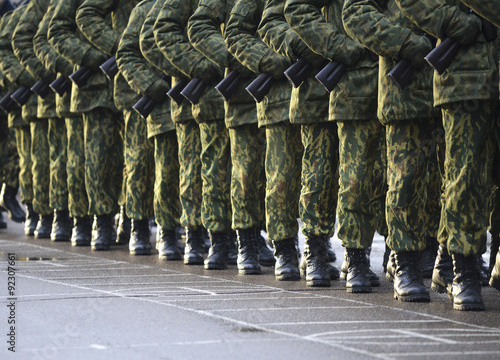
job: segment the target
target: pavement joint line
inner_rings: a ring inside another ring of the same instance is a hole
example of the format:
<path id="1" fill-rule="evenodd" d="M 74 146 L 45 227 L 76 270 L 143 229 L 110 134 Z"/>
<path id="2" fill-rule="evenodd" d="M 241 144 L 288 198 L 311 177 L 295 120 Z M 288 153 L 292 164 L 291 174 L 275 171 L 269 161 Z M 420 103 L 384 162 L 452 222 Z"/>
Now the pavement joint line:
<path id="1" fill-rule="evenodd" d="M 176 274 L 137 274 L 135 275 L 118 275 L 102 276 L 98 276 L 76 277 L 57 277 L 47 278 L 51 280 L 53 279 L 56 280 L 68 280 L 89 279 L 98 279 L 119 278 L 140 277 L 167 277 L 180 276 Z"/>
<path id="2" fill-rule="evenodd" d="M 302 311 L 306 310 L 302 307 L 285 307 L 283 308 L 250 308 L 228 309 L 213 309 L 208 311 L 223 312 L 238 312 L 259 311 L 283 311 L 298 310 Z M 328 309 L 328 310 L 335 309 L 360 309 L 373 308 L 376 306 L 330 306 L 328 307 L 308 307 L 307 310 Z"/>
<path id="3" fill-rule="evenodd" d="M 425 329 L 429 332 L 436 331 L 441 332 L 445 331 L 452 332 L 466 332 L 468 333 L 463 335 L 457 334 L 450 334 L 447 336 L 481 336 L 485 333 L 489 332 L 493 335 L 500 335 L 500 331 L 494 329 L 492 330 L 469 329 L 459 328 L 461 329 L 455 328 L 436 328 L 432 329 Z M 314 336 L 336 335 L 334 336 L 338 339 L 338 334 L 359 333 L 363 332 L 367 332 L 372 333 L 370 332 L 378 331 L 378 329 L 355 329 L 353 330 L 341 330 L 331 331 L 320 333 L 315 334 Z M 406 330 L 413 331 L 421 331 L 421 328 L 406 328 Z M 482 334 L 468 334 L 476 332 Z M 350 334 L 349 337 L 353 337 Z"/>
<path id="4" fill-rule="evenodd" d="M 197 292 L 203 293 L 206 294 L 215 296 L 219 294 L 206 290 L 197 289 L 186 287 L 178 287 L 181 289 Z"/>
<path id="5" fill-rule="evenodd" d="M 421 358 L 425 356 L 454 356 L 477 355 L 489 355 L 493 354 L 498 355 L 500 352 L 498 351 L 481 351 L 470 351 L 456 352 L 452 351 L 442 352 L 429 352 L 407 353 L 383 353 L 384 356 L 395 357 L 414 357 Z"/>
<path id="6" fill-rule="evenodd" d="M 406 342 L 408 341 L 400 342 L 369 342 L 371 341 L 364 342 L 357 340 L 358 341 L 349 340 L 341 342 L 347 344 L 353 344 L 371 346 L 425 346 L 442 346 L 443 344 L 439 342 Z M 475 342 L 461 341 L 454 346 L 457 347 L 464 345 L 483 345 L 500 344 L 500 341 L 485 341 Z M 335 342 L 335 338 L 329 341 Z M 500 354 L 500 349 L 497 353 Z"/>
<path id="7" fill-rule="evenodd" d="M 439 342 L 449 344 L 457 344 L 457 341 L 448 339 L 443 339 L 438 336 L 432 336 L 424 334 L 422 334 L 418 332 L 410 331 L 402 329 L 394 329 L 393 332 L 399 333 L 412 336 L 415 337 L 422 338 L 435 341 L 435 342 Z"/>
<path id="8" fill-rule="evenodd" d="M 286 326 L 309 325 L 317 325 L 340 324 L 362 324 L 395 323 L 431 323 L 444 322 L 444 320 L 351 320 L 343 320 L 339 321 L 322 321 L 300 322 L 292 322 L 270 323 L 264 323 L 258 324 L 264 326 Z M 384 329 L 378 329 L 383 331 Z M 385 329 L 386 331 L 390 329 Z"/>

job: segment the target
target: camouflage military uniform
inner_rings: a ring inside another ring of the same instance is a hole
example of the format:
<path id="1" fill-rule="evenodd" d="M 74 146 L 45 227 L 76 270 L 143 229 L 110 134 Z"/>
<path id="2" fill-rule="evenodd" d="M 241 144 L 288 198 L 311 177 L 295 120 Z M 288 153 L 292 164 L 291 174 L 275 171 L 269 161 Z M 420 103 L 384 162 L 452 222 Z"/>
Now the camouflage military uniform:
<path id="1" fill-rule="evenodd" d="M 263 43 L 261 36 L 257 31 L 264 11 L 265 1 L 256 1 L 238 0 L 232 9 L 225 36 L 229 51 L 239 61 L 254 73 L 266 73 L 275 77 L 271 90 L 257 107 L 258 126 L 266 128 L 266 157 L 265 168 L 267 181 L 265 198 L 267 235 L 270 240 L 277 241 L 293 238 L 298 233 L 298 225 L 296 220 L 298 216 L 298 195 L 300 191 L 300 162 L 302 154 L 299 127 L 294 125 L 290 124 L 289 114 L 291 87 L 282 74 L 292 62 L 285 57 L 277 54 Z"/>
<path id="2" fill-rule="evenodd" d="M 55 120 L 59 122 L 62 118 L 66 125 L 58 124 L 57 129 L 66 131 L 62 135 L 65 141 L 57 144 L 65 144 L 67 154 L 65 167 L 67 175 L 68 207 L 70 217 L 84 218 L 88 213 L 88 202 L 85 185 L 85 158 L 82 115 L 70 112 L 71 91 L 67 91 L 62 97 L 57 93 L 55 98 L 57 115 L 59 119 Z M 59 0 L 51 0 L 51 1 L 40 24 L 37 32 L 33 40 L 33 44 L 36 55 L 46 68 L 59 76 L 69 76 L 73 71 L 73 65 L 56 52 L 48 42 L 47 36 L 49 24 Z M 51 183 L 57 180 L 61 182 L 66 178 L 62 174 L 58 174 L 57 169 L 63 169 L 61 167 L 54 166 L 51 172 Z M 63 162 L 65 157 L 61 148 L 61 151 L 51 151 L 51 154 L 61 154 L 54 159 Z M 56 209 L 63 210 L 63 206 L 57 206 Z M 51 141 L 49 146 L 56 146 Z"/>
<path id="3" fill-rule="evenodd" d="M 498 84 L 498 49 L 495 42 L 486 42 L 484 36 L 480 31 L 480 21 L 475 18 L 468 18 L 468 9 L 458 1 L 437 2 L 396 0 L 396 2 L 407 16 L 418 24 L 421 28 L 439 39 L 447 37 L 455 38 L 470 46 L 462 46 L 451 65 L 443 75 L 434 74 L 434 105 L 442 109 L 446 149 L 445 162 L 446 178 L 443 209 L 443 220 L 447 238 L 446 241 L 449 254 L 458 254 L 466 257 L 483 253 L 485 249 L 488 220 L 485 211 L 488 207 L 488 194 L 491 188 L 491 165 L 493 150 L 492 128 L 495 122 L 495 111 L 498 99 L 498 88 L 490 84 Z M 465 82 L 468 86 L 458 86 Z"/>
<path id="4" fill-rule="evenodd" d="M 497 0 L 484 1 L 476 0 L 461 0 L 461 2 L 472 8 L 472 9 L 485 18 L 492 22 L 495 26 L 500 27 L 500 2 Z"/>
<path id="5" fill-rule="evenodd" d="M 141 98 L 127 84 L 119 72 L 114 79 L 114 98 L 115 104 L 119 110 L 123 111 L 125 124 L 124 135 L 126 187 L 126 211 L 129 218 L 136 220 L 142 220 L 147 219 L 153 215 L 153 172 L 153 142 L 147 139 L 146 121 L 130 107 Z M 103 0 L 87 0 L 77 9 L 76 22 L 80 29 L 92 44 L 108 55 L 115 55 L 121 35 L 125 29 L 131 10 L 139 1 Z"/>
<path id="6" fill-rule="evenodd" d="M 154 139 L 155 182 L 154 187 L 154 211 L 156 221 L 163 231 L 173 231 L 179 224 L 180 209 L 179 198 L 179 169 L 177 141 L 174 130 L 175 126 L 171 119 L 170 112 L 170 101 L 165 98 L 170 84 L 161 78 L 162 74 L 144 59 L 140 51 L 139 36 L 142 26 L 155 1 L 145 0 L 140 3 L 132 10 L 127 27 L 123 33 L 116 55 L 117 61 L 121 74 L 133 90 L 144 96 L 152 96 L 161 100 L 147 119 L 147 136 Z M 148 142 L 144 141 L 142 147 Z"/>
<path id="7" fill-rule="evenodd" d="M 76 69 L 81 66 L 87 66 L 97 71 L 82 88 L 72 85 L 70 112 L 75 113 L 83 113 L 85 152 L 85 181 L 89 206 L 88 213 L 94 215 L 106 215 L 116 212 L 118 195 L 121 189 L 123 163 L 119 161 L 123 154 L 119 133 L 121 124 L 113 100 L 113 86 L 99 70 L 98 66 L 107 60 L 108 56 L 100 50 L 92 46 L 78 29 L 75 20 L 76 11 L 83 1 L 79 0 L 61 0 L 57 6 L 49 26 L 48 38 L 50 43 L 58 53 L 73 64 Z"/>
<path id="8" fill-rule="evenodd" d="M 179 195 L 182 211 L 180 221 L 181 225 L 192 230 L 198 230 L 202 228 L 201 213 L 202 193 L 201 170 L 201 158 L 200 160 L 201 146 L 199 128 L 192 115 L 191 104 L 187 101 L 183 101 L 180 105 L 173 101 L 171 103 L 171 117 L 176 126 L 178 149 L 179 173 Z M 163 1 L 156 1 L 147 16 L 142 27 L 140 38 L 140 45 L 142 53 L 147 60 L 161 71 L 172 77 L 172 87 L 184 77 L 161 52 L 158 48 L 154 39 L 153 26 L 163 5 Z"/>
<path id="9" fill-rule="evenodd" d="M 0 182 L 16 189 L 19 189 L 19 174 L 20 170 L 19 163 L 19 157 L 17 151 L 15 135 L 14 130 L 8 128 L 7 114 L 2 114 L 0 121 L 0 157 L 2 160 L 0 171 Z"/>
<path id="10" fill-rule="evenodd" d="M 230 164 L 229 133 L 224 123 L 223 100 L 210 83 L 222 79 L 222 70 L 195 49 L 189 42 L 187 34 L 187 21 L 198 5 L 198 0 L 180 2 L 175 0 L 165 0 L 153 30 L 158 47 L 174 66 L 186 76 L 192 78 L 199 77 L 208 85 L 198 104 L 194 105 L 192 109 L 194 118 L 199 125 L 202 149 L 200 155 L 201 159 L 202 195 L 202 221 L 205 228 L 211 232 L 226 233 L 230 231 L 231 225 L 230 186 Z"/>
<path id="11" fill-rule="evenodd" d="M 222 68 L 227 68 L 226 74 L 233 70 L 238 71 L 243 77 L 228 102 L 224 102 L 225 112 L 225 122 L 228 129 L 231 145 L 232 174 L 231 179 L 232 228 L 236 230 L 260 227 L 264 220 L 263 207 L 263 197 L 259 196 L 264 190 L 260 178 L 264 170 L 265 135 L 257 126 L 257 112 L 255 101 L 244 89 L 255 75 L 242 65 L 228 52 L 223 36 L 230 13 L 235 1 L 217 0 L 200 0 L 198 8 L 190 18 L 188 25 L 188 35 L 193 46 L 209 59 Z"/>

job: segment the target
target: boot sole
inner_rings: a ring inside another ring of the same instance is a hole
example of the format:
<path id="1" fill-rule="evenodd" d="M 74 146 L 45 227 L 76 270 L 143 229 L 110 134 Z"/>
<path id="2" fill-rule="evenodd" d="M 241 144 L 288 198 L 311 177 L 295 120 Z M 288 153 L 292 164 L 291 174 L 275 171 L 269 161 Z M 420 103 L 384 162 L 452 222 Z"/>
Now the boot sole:
<path id="1" fill-rule="evenodd" d="M 400 295 L 394 294 L 394 299 L 395 299 L 401 302 L 430 302 L 430 296 L 428 295 L 409 295 L 403 296 L 405 295 Z"/>
<path id="2" fill-rule="evenodd" d="M 241 275 L 259 275 L 261 274 L 261 270 L 259 269 L 239 269 L 238 272 Z"/>
<path id="3" fill-rule="evenodd" d="M 70 241 L 70 237 L 51 237 L 51 241 L 54 242 L 66 242 Z"/>
<path id="4" fill-rule="evenodd" d="M 159 259 L 163 260 L 172 261 L 178 261 L 182 260 L 182 256 L 172 255 L 159 255 Z"/>
<path id="5" fill-rule="evenodd" d="M 90 241 L 72 241 L 71 244 L 73 247 L 80 247 L 89 246 L 91 245 Z"/>
<path id="6" fill-rule="evenodd" d="M 346 291 L 349 293 L 371 293 L 372 291 L 371 287 L 349 287 L 351 288 L 346 288 Z"/>
<path id="7" fill-rule="evenodd" d="M 151 250 L 131 250 L 129 251 L 130 255 L 134 256 L 151 255 Z"/>
<path id="8" fill-rule="evenodd" d="M 37 239 L 50 239 L 50 234 L 36 234 L 35 232 L 34 237 Z"/>
<path id="9" fill-rule="evenodd" d="M 184 259 L 184 264 L 187 265 L 204 265 L 204 261 L 203 259 L 199 260 L 192 259 L 188 260 Z"/>
<path id="10" fill-rule="evenodd" d="M 275 277 L 277 281 L 298 281 L 301 279 L 300 275 L 296 274 L 298 275 L 276 275 Z"/>
<path id="11" fill-rule="evenodd" d="M 463 311 L 484 311 L 485 309 L 484 305 L 476 304 L 465 304 L 457 305 L 453 304 L 453 308 L 454 310 Z"/>
<path id="12" fill-rule="evenodd" d="M 91 245 L 91 250 L 96 251 L 106 251 L 110 249 L 110 246 L 108 245 Z"/>
<path id="13" fill-rule="evenodd" d="M 328 280 L 306 280 L 306 286 L 309 287 L 331 287 L 331 282 Z"/>

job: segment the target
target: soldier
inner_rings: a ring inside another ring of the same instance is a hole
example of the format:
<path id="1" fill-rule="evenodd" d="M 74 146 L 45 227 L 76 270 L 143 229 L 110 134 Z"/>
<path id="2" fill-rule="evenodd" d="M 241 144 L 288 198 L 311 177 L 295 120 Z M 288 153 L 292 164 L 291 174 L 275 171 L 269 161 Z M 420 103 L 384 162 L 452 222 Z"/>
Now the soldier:
<path id="1" fill-rule="evenodd" d="M 443 75 L 434 74 L 434 105 L 442 110 L 446 148 L 445 163 L 445 188 L 442 215 L 442 226 L 446 232 L 446 243 L 448 252 L 453 258 L 454 275 L 452 293 L 454 310 L 484 310 L 478 273 L 477 255 L 484 253 L 486 241 L 488 198 L 491 188 L 491 165 L 494 144 L 492 134 L 498 97 L 498 50 L 495 42 L 487 41 L 481 30 L 482 26 L 481 20 L 475 15 L 469 13 L 469 9 L 458 1 L 408 1 L 395 0 L 401 10 L 423 30 L 440 39 L 449 38 L 455 39 L 461 46 L 450 66 Z M 465 82 L 468 86 L 456 86 Z"/>
<path id="2" fill-rule="evenodd" d="M 113 101 L 112 84 L 108 82 L 104 74 L 99 70 L 99 66 L 106 61 L 108 57 L 105 53 L 93 46 L 89 42 L 77 27 L 75 19 L 77 9 L 81 4 L 82 0 L 61 0 L 55 9 L 54 14 L 49 24 L 48 38 L 50 43 L 59 54 L 71 62 L 77 68 L 86 67 L 94 71 L 87 83 L 79 88 L 73 83 L 70 110 L 77 113 L 83 113 L 85 152 L 85 181 L 89 206 L 88 213 L 94 217 L 91 245 L 92 250 L 108 250 L 111 244 L 113 230 L 112 215 L 116 212 L 118 196 L 122 183 L 121 178 L 123 170 L 121 142 L 119 136 L 119 131 L 121 123 Z"/>
<path id="3" fill-rule="evenodd" d="M 149 219 L 153 214 L 153 144 L 147 137 L 147 130 L 145 120 L 130 107 L 140 99 L 138 94 L 132 90 L 119 72 L 114 78 L 114 100 L 116 107 L 124 113 L 124 155 L 126 171 L 126 216 L 131 219 L 131 230 L 129 248 L 131 255 L 151 255 Z M 118 47 L 120 37 L 126 26 L 130 12 L 139 1 L 103 0 L 86 0 L 78 9 L 76 19 L 77 24 L 82 32 L 92 44 L 110 56 L 114 56 Z"/>
<path id="4" fill-rule="evenodd" d="M 67 133 L 63 135 L 66 139 L 66 166 L 69 216 L 73 219 L 73 226 L 71 234 L 71 245 L 76 246 L 90 246 L 91 238 L 91 223 L 88 214 L 88 202 L 85 184 L 85 161 L 83 120 L 81 113 L 77 113 L 70 110 L 71 100 L 71 84 L 68 77 L 73 71 L 73 65 L 54 50 L 48 42 L 48 35 L 49 23 L 60 0 L 52 0 L 49 5 L 41 21 L 37 32 L 33 40 L 33 45 L 36 55 L 46 68 L 64 78 L 70 88 L 62 94 L 55 93 L 56 109 L 58 118 L 64 119 L 64 127 L 61 123 L 59 128 L 64 128 Z M 59 217 L 56 210 L 55 220 Z M 63 159 L 62 151 L 59 160 Z M 55 173 L 50 177 L 53 181 Z M 53 223 L 53 231 L 55 228 Z"/>
<path id="5" fill-rule="evenodd" d="M 20 164 L 20 178 L 21 198 L 23 203 L 26 204 L 27 210 L 25 225 L 25 235 L 33 236 L 40 216 L 34 211 L 33 206 L 34 199 L 33 192 L 32 157 L 31 150 L 32 142 L 29 121 L 36 119 L 36 115 L 37 99 L 33 95 L 21 109 L 16 108 L 8 114 L 8 120 L 9 128 L 14 128 Z M 13 52 L 11 40 L 13 31 L 27 6 L 23 6 L 12 12 L 7 13 L 2 19 L 2 30 L 0 36 L 0 69 L 6 77 L 10 84 L 11 90 L 15 90 L 21 87 L 29 88 L 33 85 L 35 81 L 28 71 L 24 69 L 15 56 Z M 10 199 L 14 199 L 17 192 L 13 189 L 5 187 Z M 23 221 L 20 217 L 18 221 Z"/>
<path id="6" fill-rule="evenodd" d="M 179 196 L 179 169 L 177 139 L 175 133 L 175 126 L 171 119 L 170 108 L 170 102 L 166 94 L 170 88 L 168 79 L 158 70 L 153 67 L 142 55 L 140 50 L 139 37 L 142 26 L 155 1 L 145 0 L 140 3 L 132 10 L 128 24 L 123 33 L 116 54 L 117 63 L 121 73 L 132 89 L 143 96 L 149 97 L 156 104 L 151 114 L 147 119 L 147 136 L 154 139 L 155 182 L 154 205 L 155 219 L 159 226 L 157 244 L 160 259 L 175 260 L 180 260 L 181 256 L 174 231 L 179 224 L 180 209 Z"/>
<path id="7" fill-rule="evenodd" d="M 187 21 L 198 5 L 198 0 L 193 0 L 180 2 L 175 0 L 165 0 L 154 27 L 154 35 L 159 49 L 183 75 L 192 79 L 197 78 L 204 82 L 207 87 L 197 104 L 193 104 L 192 111 L 193 116 L 199 127 L 201 146 L 202 205 L 201 212 L 203 226 L 207 229 L 210 236 L 211 246 L 208 258 L 221 258 L 214 262 L 221 263 L 226 262 L 229 250 L 229 238 L 231 230 L 230 185 L 230 173 L 231 169 L 229 135 L 224 123 L 223 101 L 213 86 L 215 82 L 221 80 L 223 73 L 221 68 L 217 66 L 199 52 L 190 44 L 187 34 Z M 185 263 L 199 264 L 203 263 L 202 251 L 204 246 L 198 241 L 191 241 L 187 232 L 188 247 L 186 245 Z M 212 268 L 210 259 L 206 268 Z M 179 140 L 179 147 L 182 146 Z"/>
<path id="8" fill-rule="evenodd" d="M 44 198 L 48 196 L 47 203 L 42 209 L 36 210 L 42 215 L 42 225 L 46 224 L 47 228 L 35 230 L 35 236 L 42 237 L 50 237 L 52 241 L 69 241 L 72 226 L 68 211 L 68 197 L 66 167 L 67 158 L 66 151 L 66 128 L 63 119 L 59 118 L 56 109 L 54 92 L 50 91 L 45 97 L 37 96 L 38 100 L 37 121 L 31 124 L 41 131 L 39 143 L 41 147 L 34 147 L 34 178 L 47 183 L 49 192 L 35 184 L 35 206 L 38 202 L 38 197 Z M 28 4 L 27 8 L 15 30 L 13 37 L 13 45 L 15 53 L 20 59 L 22 64 L 37 80 L 41 80 L 47 85 L 55 79 L 56 73 L 46 69 L 44 65 L 36 56 L 33 46 L 33 40 L 39 25 L 48 7 L 50 0 L 33 0 Z M 52 223 L 45 224 L 43 220 L 48 218 L 53 219 Z M 46 162 L 46 153 L 51 163 Z M 46 163 L 51 166 L 46 169 Z M 53 212 L 53 216 L 46 211 Z M 47 146 L 46 150 L 42 149 Z"/>

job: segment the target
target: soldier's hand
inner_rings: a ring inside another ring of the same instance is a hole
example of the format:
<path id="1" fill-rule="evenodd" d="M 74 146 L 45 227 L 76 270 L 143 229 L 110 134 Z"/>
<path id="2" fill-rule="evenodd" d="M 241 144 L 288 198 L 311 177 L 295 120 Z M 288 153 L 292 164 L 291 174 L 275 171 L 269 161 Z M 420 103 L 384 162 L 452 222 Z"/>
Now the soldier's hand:
<path id="1" fill-rule="evenodd" d="M 238 71 L 241 76 L 247 78 L 252 78 L 258 76 L 242 64 L 232 56 L 230 56 L 229 61 L 229 68 L 232 70 Z"/>
<path id="2" fill-rule="evenodd" d="M 413 33 L 410 33 L 400 49 L 399 58 L 409 60 L 414 67 L 418 69 L 423 67 L 426 63 L 425 59 L 424 59 L 427 54 L 432 51 L 433 48 L 431 40 L 425 36 L 420 36 Z"/>
<path id="3" fill-rule="evenodd" d="M 261 73 L 265 73 L 270 75 L 277 79 L 284 77 L 284 71 L 292 64 L 291 60 L 283 56 L 278 54 L 271 50 L 270 52 L 263 57 L 259 65 L 259 69 Z"/>
<path id="4" fill-rule="evenodd" d="M 166 93 L 170 90 L 170 86 L 166 81 L 162 79 L 158 79 L 151 85 L 147 88 L 144 94 L 144 95 L 149 97 L 155 101 L 155 102 L 160 103 L 166 100 L 167 96 Z"/>
<path id="5" fill-rule="evenodd" d="M 108 56 L 102 52 L 91 48 L 84 56 L 82 60 L 82 66 L 85 66 L 95 70 L 98 70 L 100 65 L 101 65 L 106 61 L 108 60 L 109 56 Z"/>
<path id="6" fill-rule="evenodd" d="M 460 16 L 458 16 L 453 19 L 445 33 L 446 36 L 456 40 L 463 46 L 471 45 L 476 39 L 478 35 L 482 30 L 482 24 L 480 19 L 476 16 L 472 14 L 468 15 L 464 13 L 460 13 Z"/>
<path id="7" fill-rule="evenodd" d="M 345 39 L 342 45 L 339 47 L 334 56 L 331 60 L 340 62 L 349 66 L 353 65 L 358 62 L 361 57 L 365 52 L 365 48 L 362 45 L 346 36 L 345 35 Z"/>
<path id="8" fill-rule="evenodd" d="M 197 77 L 204 81 L 205 83 L 210 84 L 218 80 L 222 79 L 223 75 L 223 70 L 211 61 L 204 57 L 195 67 L 193 70 L 192 76 L 193 78 Z"/>

